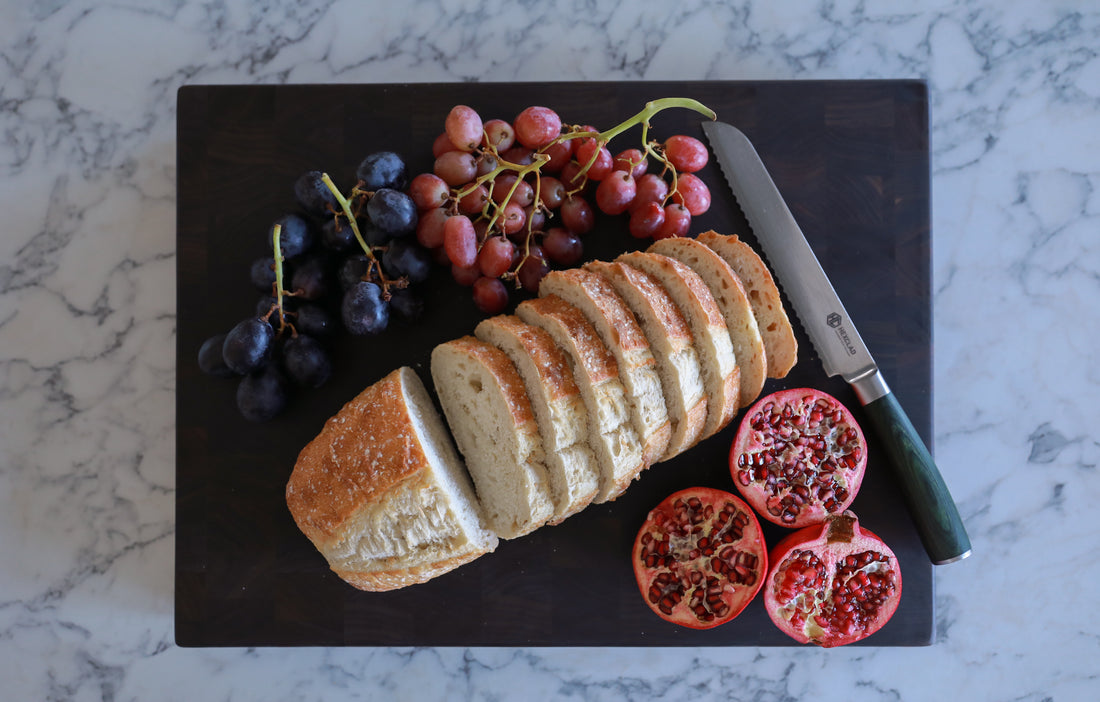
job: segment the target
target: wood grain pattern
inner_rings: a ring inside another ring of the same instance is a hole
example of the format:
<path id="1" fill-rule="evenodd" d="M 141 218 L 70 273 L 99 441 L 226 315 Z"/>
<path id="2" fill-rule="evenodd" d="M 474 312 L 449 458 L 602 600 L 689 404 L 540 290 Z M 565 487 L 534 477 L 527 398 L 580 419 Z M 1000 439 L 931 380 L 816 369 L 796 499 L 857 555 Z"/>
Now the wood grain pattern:
<path id="1" fill-rule="evenodd" d="M 415 326 L 398 323 L 377 339 L 343 339 L 334 351 L 335 376 L 325 388 L 299 396 L 289 412 L 268 425 L 251 425 L 239 417 L 234 406 L 235 383 L 201 376 L 194 361 L 200 342 L 250 314 L 257 295 L 248 282 L 248 264 L 264 253 L 264 234 L 273 219 L 293 207 L 292 181 L 306 169 L 325 169 L 345 184 L 364 155 L 388 147 L 403 151 L 415 173 L 431 169 L 430 147 L 451 105 L 468 103 L 487 117 L 511 118 L 531 103 L 554 107 L 566 121 L 608 127 L 637 112 L 649 98 L 677 95 L 697 98 L 749 134 L 898 398 L 926 443 L 931 439 L 931 340 L 928 124 L 927 89 L 920 81 L 752 82 L 314 86 L 190 86 L 179 92 L 178 115 L 176 640 L 180 646 L 344 645 L 791 645 L 769 621 L 758 597 L 737 620 L 711 631 L 689 631 L 658 620 L 639 598 L 629 562 L 630 545 L 648 510 L 674 490 L 697 484 L 733 490 L 726 457 L 737 423 L 676 459 L 650 469 L 616 502 L 591 507 L 564 523 L 502 545 L 496 552 L 430 583 L 391 593 L 360 593 L 338 580 L 294 524 L 284 504 L 283 491 L 298 452 L 344 402 L 400 364 L 409 364 L 424 377 L 433 345 L 471 333 L 479 317 L 465 291 L 438 272 L 426 293 L 427 315 Z M 932 568 L 873 438 L 867 477 L 853 508 L 865 524 L 892 545 L 904 572 L 905 594 L 895 618 L 865 645 L 927 645 L 933 638 Z M 801 359 L 786 379 L 767 383 L 765 391 L 812 385 L 835 395 L 867 422 L 852 391 L 841 380 L 827 378 L 798 324 Z M 713 207 L 691 229 L 733 233 L 756 243 L 712 161 L 699 175 L 712 187 Z M 602 218 L 598 232 L 585 237 L 587 258 L 608 259 L 643 246 L 627 234 L 624 221 Z M 670 110 L 653 119 L 653 137 L 684 133 L 702 137 L 696 113 Z M 612 141 L 613 152 L 636 145 L 639 129 Z M 773 545 L 785 531 L 768 523 L 764 536 Z"/>

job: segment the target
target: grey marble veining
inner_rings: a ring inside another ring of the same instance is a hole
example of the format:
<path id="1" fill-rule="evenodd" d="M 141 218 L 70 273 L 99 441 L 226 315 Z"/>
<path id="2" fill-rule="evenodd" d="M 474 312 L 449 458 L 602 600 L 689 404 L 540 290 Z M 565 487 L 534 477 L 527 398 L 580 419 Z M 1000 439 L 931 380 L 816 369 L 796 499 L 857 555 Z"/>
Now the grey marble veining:
<path id="1" fill-rule="evenodd" d="M 1100 534 L 1091 500 L 1099 498 L 1097 418 L 1100 275 L 1100 7 L 1091 2 L 813 2 L 683 3 L 442 1 L 379 4 L 375 10 L 356 2 L 55 2 L 0 5 L 0 564 L 0 697 L 7 699 L 510 699 L 648 700 L 711 699 L 1095 699 L 1100 683 L 1100 618 L 1094 584 L 1100 577 Z M 526 649 L 178 649 L 172 642 L 174 511 L 175 91 L 185 83 L 878 78 L 927 78 L 931 97 L 935 311 L 935 448 L 974 542 L 974 557 L 936 571 L 937 643 L 930 648 L 834 650 Z"/>

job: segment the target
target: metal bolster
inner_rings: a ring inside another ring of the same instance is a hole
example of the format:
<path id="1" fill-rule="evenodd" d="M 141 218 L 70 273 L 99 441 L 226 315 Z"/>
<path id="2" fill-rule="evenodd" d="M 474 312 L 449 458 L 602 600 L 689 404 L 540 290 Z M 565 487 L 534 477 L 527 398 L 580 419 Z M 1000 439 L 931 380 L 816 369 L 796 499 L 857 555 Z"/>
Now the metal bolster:
<path id="1" fill-rule="evenodd" d="M 849 384 L 853 387 L 860 402 L 864 406 L 890 393 L 890 389 L 876 365 L 860 372 L 848 380 Z"/>

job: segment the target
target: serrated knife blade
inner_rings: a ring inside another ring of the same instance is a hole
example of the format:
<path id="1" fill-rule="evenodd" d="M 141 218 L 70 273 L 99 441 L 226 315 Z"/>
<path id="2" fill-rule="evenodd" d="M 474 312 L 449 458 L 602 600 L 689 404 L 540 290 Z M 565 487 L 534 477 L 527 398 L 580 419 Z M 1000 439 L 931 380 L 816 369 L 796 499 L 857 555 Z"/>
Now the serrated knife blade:
<path id="1" fill-rule="evenodd" d="M 934 564 L 946 564 L 969 556 L 972 548 L 955 504 L 930 454 L 890 389 L 786 203 L 748 137 L 734 126 L 720 122 L 703 122 L 703 129 L 724 175 L 782 289 L 820 357 L 827 375 L 841 375 L 854 389 L 886 451 L 925 549 Z"/>

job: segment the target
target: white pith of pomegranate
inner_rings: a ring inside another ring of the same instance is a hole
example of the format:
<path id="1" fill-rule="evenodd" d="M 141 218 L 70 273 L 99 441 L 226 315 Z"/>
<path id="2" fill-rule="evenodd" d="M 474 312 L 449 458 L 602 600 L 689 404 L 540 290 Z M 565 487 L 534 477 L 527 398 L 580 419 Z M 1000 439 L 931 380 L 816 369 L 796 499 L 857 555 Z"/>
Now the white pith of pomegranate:
<path id="1" fill-rule="evenodd" d="M 892 617 L 900 601 L 902 586 L 901 572 L 895 555 L 874 533 L 860 527 L 854 513 L 826 517 L 825 523 L 811 526 L 789 535 L 773 548 L 770 555 L 772 566 L 768 575 L 764 603 L 770 617 L 779 628 L 800 643 L 815 643 L 825 648 L 853 643 L 875 633 Z"/>
<path id="2" fill-rule="evenodd" d="M 695 487 L 675 492 L 650 511 L 636 538 L 632 554 L 635 576 L 644 600 L 655 613 L 670 622 L 695 629 L 711 628 L 730 621 L 740 613 L 761 589 L 767 569 L 767 551 L 758 520 L 748 505 L 733 494 L 712 488 Z"/>
<path id="3" fill-rule="evenodd" d="M 765 519 L 789 528 L 798 528 L 821 522 L 827 515 L 843 513 L 856 497 L 864 475 L 867 459 L 866 441 L 863 432 L 849 410 L 831 395 L 815 389 L 797 388 L 777 392 L 764 397 L 751 407 L 745 415 L 731 447 L 730 460 L 731 475 L 740 493 Z"/>

